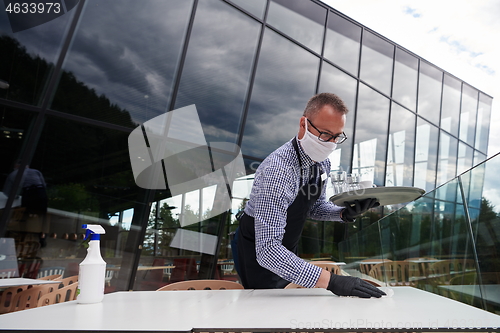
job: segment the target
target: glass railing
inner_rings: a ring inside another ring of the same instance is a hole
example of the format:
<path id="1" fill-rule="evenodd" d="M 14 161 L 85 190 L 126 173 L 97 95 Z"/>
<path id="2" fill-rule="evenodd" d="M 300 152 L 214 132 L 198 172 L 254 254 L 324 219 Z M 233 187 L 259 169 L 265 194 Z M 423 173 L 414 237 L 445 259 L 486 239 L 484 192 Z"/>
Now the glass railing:
<path id="1" fill-rule="evenodd" d="M 498 154 L 409 204 L 392 212 L 378 221 L 354 233 L 339 244 L 340 259 L 346 263 L 344 269 L 347 273 L 367 279 L 379 284 L 389 286 L 412 286 L 466 303 L 495 313 L 500 314 L 500 174 L 500 155 Z"/>

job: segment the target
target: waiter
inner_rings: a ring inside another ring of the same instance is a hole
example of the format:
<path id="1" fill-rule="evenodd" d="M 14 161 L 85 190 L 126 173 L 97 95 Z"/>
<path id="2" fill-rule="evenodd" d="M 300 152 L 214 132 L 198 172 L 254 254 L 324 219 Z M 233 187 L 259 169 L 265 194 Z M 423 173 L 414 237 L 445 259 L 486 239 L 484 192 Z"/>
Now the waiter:
<path id="1" fill-rule="evenodd" d="M 240 222 L 233 246 L 238 248 L 236 264 L 244 288 L 257 289 L 283 288 L 291 282 L 308 288 L 317 287 L 325 288 L 340 296 L 381 297 L 384 293 L 372 285 L 358 278 L 333 274 L 321 268 L 306 262 L 297 256 L 297 247 L 307 216 L 317 220 L 354 222 L 355 218 L 371 208 L 380 205 L 374 198 L 349 203 L 345 208 L 337 206 L 326 200 L 325 191 L 330 165 L 328 157 L 336 147 L 347 139 L 344 129 L 348 109 L 339 97 L 330 93 L 322 93 L 312 97 L 308 102 L 303 115 L 300 119 L 298 135 L 269 155 L 260 165 L 256 172 L 253 187 L 243 215 L 239 218 Z"/>

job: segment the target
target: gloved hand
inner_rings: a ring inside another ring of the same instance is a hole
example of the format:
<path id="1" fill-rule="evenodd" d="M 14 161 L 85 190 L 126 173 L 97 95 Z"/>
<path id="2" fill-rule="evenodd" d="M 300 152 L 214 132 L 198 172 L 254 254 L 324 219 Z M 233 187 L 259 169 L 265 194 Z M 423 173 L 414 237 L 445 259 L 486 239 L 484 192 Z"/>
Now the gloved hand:
<path id="1" fill-rule="evenodd" d="M 386 293 L 367 282 L 357 277 L 336 275 L 332 273 L 330 279 L 327 289 L 333 293 L 339 296 L 356 296 L 362 298 L 367 298 L 374 297 L 379 298 L 384 295 L 386 295 Z"/>
<path id="2" fill-rule="evenodd" d="M 364 213 L 368 210 L 372 208 L 380 206 L 380 204 L 376 198 L 369 198 L 362 200 L 356 200 L 348 202 L 344 202 L 346 208 L 342 211 L 341 216 L 342 220 L 345 222 L 351 223 L 355 221 L 356 218 Z"/>

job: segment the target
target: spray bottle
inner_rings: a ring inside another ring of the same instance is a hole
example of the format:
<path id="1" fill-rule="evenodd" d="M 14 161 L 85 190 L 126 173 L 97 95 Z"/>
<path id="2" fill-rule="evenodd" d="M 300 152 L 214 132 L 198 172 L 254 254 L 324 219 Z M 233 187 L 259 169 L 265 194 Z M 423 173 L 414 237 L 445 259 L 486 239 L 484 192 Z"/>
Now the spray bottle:
<path id="1" fill-rule="evenodd" d="M 99 225 L 89 224 L 87 225 L 82 225 L 82 228 L 87 229 L 86 234 L 86 239 L 90 236 L 89 246 L 87 250 L 87 255 L 83 261 L 79 264 L 79 274 L 77 294 L 77 303 L 96 303 L 101 302 L 104 296 L 106 263 L 102 258 L 100 250 L 100 235 L 105 233 L 104 228 Z"/>

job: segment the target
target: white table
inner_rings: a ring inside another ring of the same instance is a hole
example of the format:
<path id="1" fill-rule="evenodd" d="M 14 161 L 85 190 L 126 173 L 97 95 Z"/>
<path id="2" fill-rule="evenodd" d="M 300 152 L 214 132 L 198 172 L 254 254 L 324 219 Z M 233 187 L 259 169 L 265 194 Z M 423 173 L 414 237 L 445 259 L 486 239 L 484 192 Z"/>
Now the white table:
<path id="1" fill-rule="evenodd" d="M 74 301 L 38 308 L 0 315 L 0 328 L 4 330 L 115 331 L 181 331 L 186 332 L 259 331 L 288 332 L 308 329 L 316 331 L 348 331 L 378 332 L 391 329 L 410 331 L 444 331 L 464 328 L 476 331 L 492 331 L 500 327 L 500 316 L 436 295 L 410 287 L 394 287 L 394 297 L 386 297 L 379 299 L 364 299 L 344 297 L 338 297 L 323 289 L 230 290 L 170 291 L 119 292 L 106 295 L 102 303 L 92 304 L 78 304 Z"/>
<path id="2" fill-rule="evenodd" d="M 4 279 L 0 279 L 0 288 L 6 288 L 14 286 L 29 285 L 50 284 L 57 283 L 61 283 L 61 281 L 51 280 L 44 280 L 25 278 L 6 278 Z"/>
<path id="3" fill-rule="evenodd" d="M 484 295 L 482 295 L 480 290 L 479 285 L 441 285 L 437 287 L 455 292 L 469 296 L 480 297 L 484 298 L 486 301 L 498 306 L 500 303 L 500 285 L 496 284 L 492 284 L 488 285 L 483 285 L 482 287 L 484 291 Z"/>

